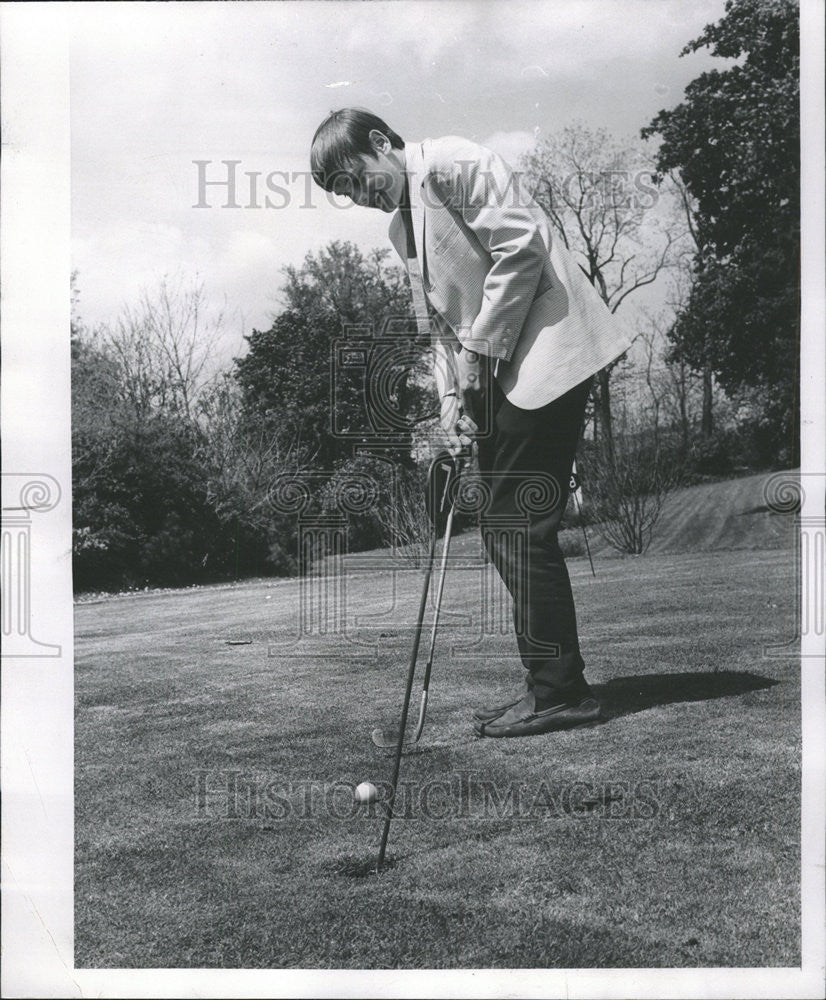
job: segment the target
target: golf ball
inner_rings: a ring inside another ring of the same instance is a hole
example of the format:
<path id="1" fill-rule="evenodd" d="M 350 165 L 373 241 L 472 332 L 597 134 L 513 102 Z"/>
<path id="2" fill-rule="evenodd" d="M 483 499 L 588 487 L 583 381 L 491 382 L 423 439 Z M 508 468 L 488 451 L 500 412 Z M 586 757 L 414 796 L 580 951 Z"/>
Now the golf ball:
<path id="1" fill-rule="evenodd" d="M 378 792 L 376 786 L 372 783 L 368 781 L 363 781 L 355 789 L 355 799 L 360 803 L 370 803 L 376 800 Z"/>

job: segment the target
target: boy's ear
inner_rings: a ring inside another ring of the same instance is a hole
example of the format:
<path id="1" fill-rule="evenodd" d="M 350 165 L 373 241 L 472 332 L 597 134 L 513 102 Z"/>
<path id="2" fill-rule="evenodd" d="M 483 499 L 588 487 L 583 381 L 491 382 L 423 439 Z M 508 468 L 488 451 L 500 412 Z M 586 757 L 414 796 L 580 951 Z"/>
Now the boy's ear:
<path id="1" fill-rule="evenodd" d="M 371 129 L 368 136 L 370 143 L 376 153 L 384 151 L 390 146 L 389 138 L 377 129 Z"/>

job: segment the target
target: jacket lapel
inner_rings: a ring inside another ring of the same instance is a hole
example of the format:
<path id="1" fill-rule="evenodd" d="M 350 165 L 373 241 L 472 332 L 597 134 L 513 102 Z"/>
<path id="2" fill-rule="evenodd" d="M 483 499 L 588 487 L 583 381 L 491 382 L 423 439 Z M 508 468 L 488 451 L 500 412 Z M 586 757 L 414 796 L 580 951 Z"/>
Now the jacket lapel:
<path id="1" fill-rule="evenodd" d="M 428 338 L 432 335 L 423 278 L 424 264 L 424 212 L 420 192 L 424 177 L 422 148 L 418 144 L 409 143 L 405 145 L 405 162 L 410 200 L 410 210 L 414 244 L 416 248 L 416 257 L 412 259 L 407 256 L 408 239 L 406 229 L 401 211 L 397 210 L 392 219 L 389 228 L 389 236 L 402 260 L 406 263 L 412 294 L 416 321 L 420 334 Z"/>
<path id="2" fill-rule="evenodd" d="M 421 197 L 421 188 L 424 181 L 424 158 L 422 145 L 417 143 L 405 143 L 405 166 L 408 182 L 410 201 L 410 210 L 417 256 L 424 275 L 426 275 L 426 268 L 424 260 L 424 231 L 425 225 L 424 208 Z M 398 209 L 390 222 L 389 237 L 402 259 L 407 261 L 406 236 L 401 213 Z"/>
<path id="3" fill-rule="evenodd" d="M 423 276 L 426 276 L 426 263 L 424 259 L 424 237 L 425 221 L 424 208 L 421 197 L 421 189 L 424 182 L 424 158 L 422 145 L 417 143 L 405 143 L 405 157 L 408 176 L 411 216 L 414 232 L 414 241 Z"/>
<path id="4" fill-rule="evenodd" d="M 388 233 L 389 237 L 395 248 L 400 258 L 405 261 L 407 260 L 406 241 L 406 237 L 401 212 L 397 209 L 391 220 Z"/>

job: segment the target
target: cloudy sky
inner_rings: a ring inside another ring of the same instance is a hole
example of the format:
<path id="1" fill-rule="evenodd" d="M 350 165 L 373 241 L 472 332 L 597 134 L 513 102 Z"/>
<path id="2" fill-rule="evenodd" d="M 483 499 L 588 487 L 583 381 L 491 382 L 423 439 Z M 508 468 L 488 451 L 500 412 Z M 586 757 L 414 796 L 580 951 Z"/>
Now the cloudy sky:
<path id="1" fill-rule="evenodd" d="M 265 327 L 277 306 L 282 267 L 335 239 L 351 239 L 364 247 L 387 246 L 388 216 L 332 201 L 308 183 L 308 147 L 316 126 L 331 109 L 352 104 L 372 108 L 408 139 L 459 133 L 495 148 L 512 162 L 539 137 L 576 118 L 633 138 L 660 108 L 679 103 L 686 83 L 714 62 L 705 52 L 678 58 L 682 46 L 723 13 L 724 0 L 395 0 L 388 2 L 290 0 L 286 2 L 72 4 L 71 74 L 73 266 L 79 272 L 80 314 L 89 325 L 108 321 L 165 273 L 200 274 L 212 304 L 225 303 L 233 319 L 224 342 L 229 355 L 237 349 L 242 331 Z M 227 187 L 208 187 L 200 198 L 199 168 L 207 180 L 227 180 L 226 160 L 236 160 L 236 207 L 226 207 Z M 265 189 L 266 177 L 274 172 L 281 195 Z M 249 173 L 260 173 L 253 192 Z M 263 206 L 267 193 L 275 208 Z"/>

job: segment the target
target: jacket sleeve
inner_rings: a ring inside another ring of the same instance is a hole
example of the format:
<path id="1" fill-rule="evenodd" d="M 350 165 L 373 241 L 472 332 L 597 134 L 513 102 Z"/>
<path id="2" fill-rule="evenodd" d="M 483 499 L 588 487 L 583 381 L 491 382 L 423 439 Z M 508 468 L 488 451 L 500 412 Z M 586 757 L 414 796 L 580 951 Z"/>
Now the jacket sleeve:
<path id="1" fill-rule="evenodd" d="M 469 341 L 475 350 L 494 358 L 510 359 L 540 283 L 549 256 L 552 234 L 543 212 L 533 199 L 523 179 L 494 152 L 473 142 L 449 138 L 440 140 L 434 161 L 436 189 L 447 205 L 472 232 L 492 261 L 484 285 L 481 308 L 471 327 Z"/>
<path id="2" fill-rule="evenodd" d="M 461 344 L 438 313 L 433 313 L 430 318 L 431 326 L 431 345 L 433 361 L 434 375 L 438 394 L 441 399 L 451 392 L 458 391 L 458 374 L 456 364 L 456 355 L 461 348 Z"/>

